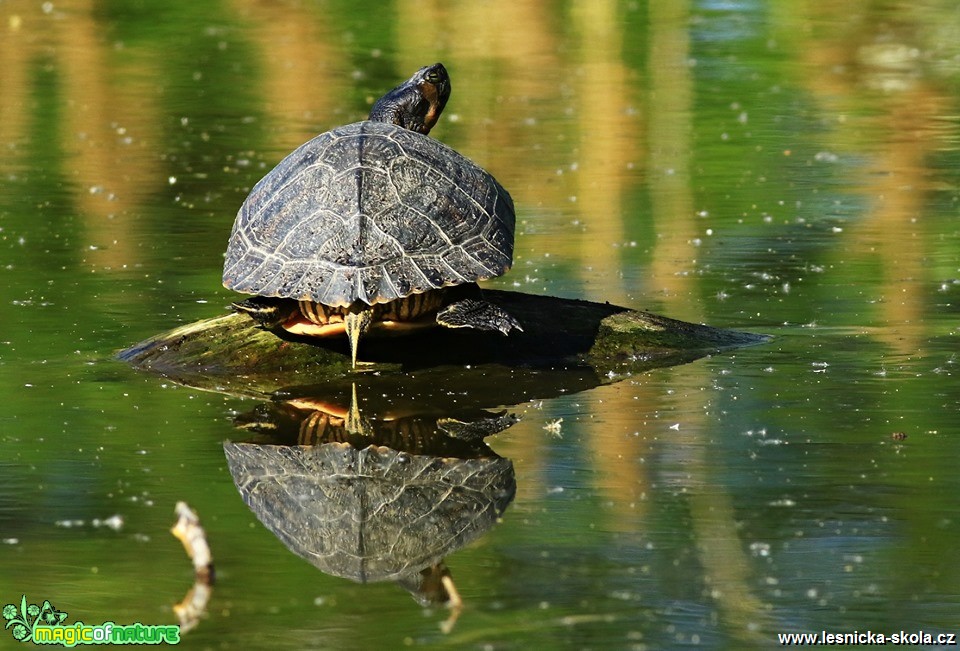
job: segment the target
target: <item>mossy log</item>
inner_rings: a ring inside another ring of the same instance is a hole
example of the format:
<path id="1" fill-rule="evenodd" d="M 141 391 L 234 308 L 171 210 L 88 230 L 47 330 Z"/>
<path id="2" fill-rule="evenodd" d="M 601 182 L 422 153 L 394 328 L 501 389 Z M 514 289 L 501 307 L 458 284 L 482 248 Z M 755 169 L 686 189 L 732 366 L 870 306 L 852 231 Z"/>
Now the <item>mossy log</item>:
<path id="1" fill-rule="evenodd" d="M 686 362 L 722 350 L 761 343 L 770 337 L 693 324 L 613 305 L 488 289 L 483 296 L 516 316 L 524 331 L 507 336 L 465 329 L 429 328 L 401 334 L 367 335 L 360 344 L 360 358 L 367 363 L 355 370 L 351 368 L 346 336 L 316 340 L 261 330 L 247 315 L 231 314 L 189 324 L 155 336 L 119 353 L 119 357 L 133 365 L 193 386 L 262 396 L 291 385 L 344 384 L 373 375 L 395 375 L 396 371 L 430 376 L 429 369 L 487 365 L 511 370 L 511 382 L 517 383 L 516 369 L 536 369 L 543 381 L 542 371 L 591 370 L 597 376 L 638 372 L 651 368 Z"/>

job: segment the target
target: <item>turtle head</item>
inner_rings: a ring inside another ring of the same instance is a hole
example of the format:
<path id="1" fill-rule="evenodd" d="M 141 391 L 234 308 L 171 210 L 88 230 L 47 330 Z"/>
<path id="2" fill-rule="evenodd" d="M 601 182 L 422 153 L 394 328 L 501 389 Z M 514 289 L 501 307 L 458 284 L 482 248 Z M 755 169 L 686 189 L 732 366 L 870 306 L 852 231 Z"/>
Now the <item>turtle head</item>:
<path id="1" fill-rule="evenodd" d="M 435 125 L 449 98 L 451 90 L 450 78 L 444 66 L 439 63 L 419 69 L 411 78 L 382 97 L 374 104 L 369 116 L 369 120 L 391 123 L 426 135 Z"/>

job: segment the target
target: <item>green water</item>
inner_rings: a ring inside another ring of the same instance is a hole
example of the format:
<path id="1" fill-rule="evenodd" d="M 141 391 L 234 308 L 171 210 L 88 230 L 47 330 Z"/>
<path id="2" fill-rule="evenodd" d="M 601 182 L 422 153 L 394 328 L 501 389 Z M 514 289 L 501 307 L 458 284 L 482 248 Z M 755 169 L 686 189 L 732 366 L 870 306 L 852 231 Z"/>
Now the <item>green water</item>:
<path id="1" fill-rule="evenodd" d="M 166 624 L 193 581 L 193 569 L 170 531 L 179 499 L 197 509 L 212 547 L 218 578 L 199 624 L 183 636 L 184 648 L 379 648 L 409 645 L 460 648 L 771 648 L 778 632 L 958 632 L 960 617 L 960 520 L 958 338 L 960 334 L 960 38 L 960 15 L 951 2 L 753 3 L 391 3 L 99 2 L 0 3 L 0 589 L 0 604 L 49 600 L 72 621 Z M 195 390 L 125 367 L 114 352 L 173 326 L 221 314 L 234 296 L 220 286 L 222 256 L 234 215 L 252 185 L 286 153 L 321 130 L 364 117 L 372 99 L 434 60 L 449 67 L 454 95 L 433 135 L 488 168 L 513 195 L 518 217 L 514 269 L 490 286 L 621 304 L 685 320 L 776 335 L 772 343 L 637 375 L 591 389 L 504 407 L 523 419 L 487 443 L 513 465 L 517 493 L 496 527 L 445 559 L 465 605 L 454 622 L 443 606 L 422 607 L 393 583 L 359 584 L 323 573 L 286 549 L 245 505 L 228 470 L 222 442 L 249 436 L 233 424 L 258 402 Z M 6 629 L 0 647 L 16 645 Z"/>

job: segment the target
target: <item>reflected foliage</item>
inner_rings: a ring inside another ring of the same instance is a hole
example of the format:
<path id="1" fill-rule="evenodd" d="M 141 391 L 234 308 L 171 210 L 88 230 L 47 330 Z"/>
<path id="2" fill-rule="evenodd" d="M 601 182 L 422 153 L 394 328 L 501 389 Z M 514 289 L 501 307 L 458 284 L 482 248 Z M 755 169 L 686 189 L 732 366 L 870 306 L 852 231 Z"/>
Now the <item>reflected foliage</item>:
<path id="1" fill-rule="evenodd" d="M 512 642 L 559 647 L 649 645 L 765 646 L 779 630 L 941 628 L 957 623 L 956 438 L 960 400 L 955 380 L 960 257 L 957 104 L 960 72 L 955 4 L 947 1 L 723 4 L 599 2 L 388 3 L 358 7 L 349 2 L 69 2 L 0 4 L 0 273 L 5 287 L 0 312 L 0 537 L 6 557 L 0 583 L 61 605 L 84 621 L 170 622 L 158 609 L 182 595 L 182 550 L 161 544 L 175 500 L 188 499 L 203 516 L 224 571 L 208 619 L 189 634 L 201 645 L 275 646 L 281 629 L 287 646 L 394 646 L 405 640 L 463 646 Z M 328 128 L 363 117 L 373 99 L 420 65 L 440 59 L 449 67 L 454 95 L 434 135 L 492 172 L 514 196 L 518 220 L 514 269 L 493 286 L 623 305 L 680 319 L 777 334 L 776 343 L 520 406 L 526 417 L 496 443 L 517 468 L 517 496 L 502 525 L 457 553 L 458 582 L 474 586 L 473 605 L 447 639 L 391 586 L 359 586 L 310 572 L 255 523 L 228 478 L 220 442 L 233 434 L 226 417 L 251 405 L 134 373 L 111 359 L 113 352 L 165 329 L 218 314 L 234 297 L 218 285 L 229 226 L 251 186 L 294 147 Z M 94 525 L 117 512 L 125 518 L 121 531 Z M 556 434 L 542 428 L 564 418 Z"/>

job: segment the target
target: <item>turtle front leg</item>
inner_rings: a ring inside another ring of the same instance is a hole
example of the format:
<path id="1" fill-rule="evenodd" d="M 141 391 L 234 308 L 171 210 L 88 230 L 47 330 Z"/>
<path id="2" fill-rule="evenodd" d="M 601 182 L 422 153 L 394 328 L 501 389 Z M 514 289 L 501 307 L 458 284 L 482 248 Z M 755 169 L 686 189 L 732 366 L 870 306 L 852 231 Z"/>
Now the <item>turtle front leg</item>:
<path id="1" fill-rule="evenodd" d="M 467 327 L 482 330 L 493 330 L 498 331 L 505 335 L 509 334 L 512 330 L 523 331 L 518 321 L 511 315 L 500 307 L 486 301 L 474 299 L 463 299 L 447 306 L 438 312 L 436 318 L 437 323 L 443 326 L 453 328 Z"/>

